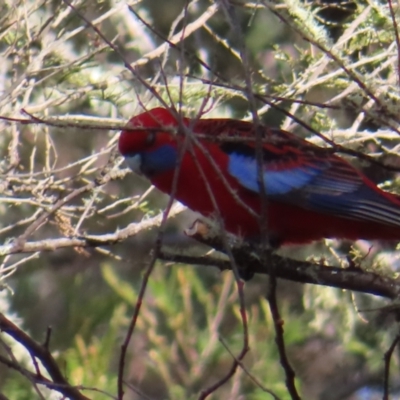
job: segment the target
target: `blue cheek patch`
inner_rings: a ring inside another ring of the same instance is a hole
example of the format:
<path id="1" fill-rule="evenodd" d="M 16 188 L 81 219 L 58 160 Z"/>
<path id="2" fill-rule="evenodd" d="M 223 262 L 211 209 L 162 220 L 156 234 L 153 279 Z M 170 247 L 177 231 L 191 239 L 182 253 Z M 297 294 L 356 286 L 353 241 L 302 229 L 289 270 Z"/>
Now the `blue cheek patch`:
<path id="1" fill-rule="evenodd" d="M 264 183 L 266 188 L 267 194 L 271 196 L 278 195 L 284 195 L 296 189 L 300 189 L 306 185 L 322 172 L 325 166 L 319 168 L 316 166 L 300 166 L 300 167 L 277 171 L 272 170 L 268 170 L 263 173 L 264 177 Z M 229 157 L 228 172 L 239 181 L 241 185 L 255 192 L 260 192 L 257 181 L 257 163 L 254 158 L 233 153 Z"/>
<path id="2" fill-rule="evenodd" d="M 152 173 L 162 172 L 173 169 L 175 168 L 177 161 L 177 151 L 173 146 L 169 145 L 163 145 L 152 151 L 144 152 L 141 154 L 142 158 L 142 167 L 141 165 L 142 172 L 146 174 L 146 170 Z"/>
<path id="3" fill-rule="evenodd" d="M 127 157 L 129 166 L 135 171 L 135 169 L 131 167 L 131 163 L 135 168 L 137 165 L 138 159 L 139 157 L 140 163 L 139 164 L 140 172 L 147 176 L 152 176 L 158 173 L 167 171 L 175 168 L 177 161 L 177 150 L 173 146 L 169 145 L 163 145 L 154 150 L 143 152 L 130 157 Z M 133 161 L 129 161 L 130 158 Z"/>

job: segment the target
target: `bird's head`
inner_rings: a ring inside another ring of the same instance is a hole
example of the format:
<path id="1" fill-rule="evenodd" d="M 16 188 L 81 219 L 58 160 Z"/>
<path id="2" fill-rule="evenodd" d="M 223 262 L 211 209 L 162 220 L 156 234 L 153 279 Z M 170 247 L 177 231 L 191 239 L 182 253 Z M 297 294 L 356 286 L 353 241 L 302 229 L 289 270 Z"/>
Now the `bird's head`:
<path id="1" fill-rule="evenodd" d="M 129 122 L 126 129 L 121 132 L 118 145 L 120 153 L 124 156 L 130 168 L 135 172 L 142 173 L 150 178 L 158 173 L 167 171 L 175 168 L 177 160 L 176 135 L 171 132 L 171 128 L 177 127 L 178 123 L 175 117 L 168 109 L 162 108 L 155 108 L 132 118 Z"/>

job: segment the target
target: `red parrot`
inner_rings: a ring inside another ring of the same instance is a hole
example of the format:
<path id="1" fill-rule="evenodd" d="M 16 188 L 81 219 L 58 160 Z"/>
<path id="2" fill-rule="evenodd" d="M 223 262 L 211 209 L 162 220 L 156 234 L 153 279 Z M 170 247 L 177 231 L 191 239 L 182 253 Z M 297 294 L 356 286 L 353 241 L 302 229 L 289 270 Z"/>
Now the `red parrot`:
<path id="1" fill-rule="evenodd" d="M 261 191 L 257 179 L 255 129 L 253 123 L 231 119 L 197 119 L 181 118 L 179 123 L 174 113 L 165 108 L 155 108 L 132 118 L 128 125 L 130 130 L 122 130 L 119 139 L 119 150 L 133 170 L 144 175 L 160 190 L 172 196 L 191 209 L 209 217 L 220 216 L 227 231 L 253 240 L 260 236 Z M 275 245 L 306 243 L 324 238 L 383 240 L 400 240 L 400 198 L 381 190 L 370 180 L 344 159 L 290 133 L 279 129 L 262 126 L 263 145 L 262 150 L 262 172 L 266 196 L 268 236 Z"/>

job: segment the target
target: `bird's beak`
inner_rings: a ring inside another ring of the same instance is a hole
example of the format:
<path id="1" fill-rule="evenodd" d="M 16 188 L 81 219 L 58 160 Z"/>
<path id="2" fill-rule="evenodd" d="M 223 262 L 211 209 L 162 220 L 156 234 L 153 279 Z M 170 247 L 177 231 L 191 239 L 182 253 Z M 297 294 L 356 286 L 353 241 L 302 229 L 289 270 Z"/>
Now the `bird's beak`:
<path id="1" fill-rule="evenodd" d="M 140 154 L 136 154 L 132 156 L 126 156 L 125 159 L 130 169 L 134 172 L 141 175 L 142 174 L 141 169 L 142 162 L 142 158 Z"/>

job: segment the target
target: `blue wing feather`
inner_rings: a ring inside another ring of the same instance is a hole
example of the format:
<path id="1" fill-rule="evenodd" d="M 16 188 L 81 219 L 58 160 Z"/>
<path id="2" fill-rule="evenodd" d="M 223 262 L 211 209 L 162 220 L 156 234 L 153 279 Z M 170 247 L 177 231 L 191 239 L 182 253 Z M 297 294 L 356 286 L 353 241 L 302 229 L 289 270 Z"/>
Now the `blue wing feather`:
<path id="1" fill-rule="evenodd" d="M 294 190 L 300 189 L 321 173 L 322 168 L 318 166 L 300 166 L 295 168 L 276 170 L 267 167 L 263 173 L 264 177 L 264 184 L 269 196 L 283 195 L 288 194 Z M 238 154 L 232 153 L 229 157 L 228 172 L 238 180 L 241 185 L 254 192 L 259 192 L 257 177 L 257 163 L 254 158 Z"/>
<path id="2" fill-rule="evenodd" d="M 400 225 L 400 208 L 381 194 L 365 184 L 360 175 L 348 164 L 337 158 L 329 157 L 325 159 L 309 156 L 299 157 L 296 164 L 291 153 L 290 164 L 285 168 L 284 156 L 277 167 L 276 160 L 269 162 L 264 159 L 263 168 L 264 182 L 268 198 L 296 205 L 319 212 L 332 214 L 352 219 L 361 219 L 393 225 Z M 260 192 L 257 181 L 257 163 L 254 157 L 232 152 L 229 156 L 228 171 L 244 187 L 256 193 Z"/>
<path id="3" fill-rule="evenodd" d="M 278 169 L 274 162 L 264 162 L 263 169 L 264 183 L 269 197 L 284 200 L 300 202 L 308 201 L 315 206 L 323 207 L 325 202 L 329 199 L 333 201 L 337 201 L 339 197 L 345 198 L 344 195 L 355 194 L 359 189 L 363 187 L 363 182 L 359 175 L 354 173 L 352 167 L 337 159 L 325 159 L 327 160 L 305 158 L 302 160 L 299 159 L 295 168 L 293 161 L 289 167 L 284 167 L 284 162 L 280 162 Z M 233 153 L 229 155 L 228 172 L 238 180 L 241 185 L 252 191 L 259 193 L 257 178 L 257 163 L 254 157 L 245 156 Z M 296 197 L 292 196 L 296 192 Z"/>

